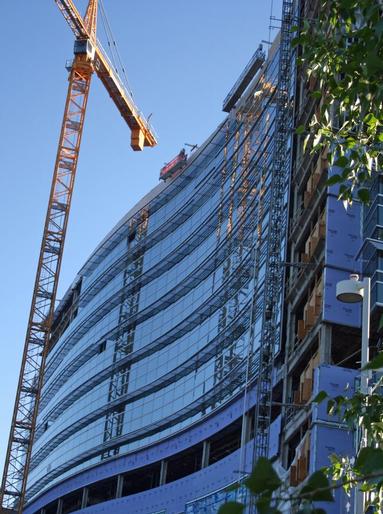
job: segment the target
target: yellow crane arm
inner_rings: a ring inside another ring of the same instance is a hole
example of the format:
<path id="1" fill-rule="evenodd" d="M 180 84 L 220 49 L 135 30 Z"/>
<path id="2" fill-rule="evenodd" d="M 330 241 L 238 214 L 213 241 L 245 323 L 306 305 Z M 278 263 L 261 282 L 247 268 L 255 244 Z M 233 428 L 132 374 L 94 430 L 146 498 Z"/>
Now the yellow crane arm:
<path id="1" fill-rule="evenodd" d="M 112 65 L 106 55 L 102 50 L 99 43 L 95 51 L 95 71 L 102 82 L 123 118 L 126 122 L 131 130 L 131 145 L 134 150 L 142 150 L 144 145 L 151 147 L 157 145 L 157 139 L 152 128 L 136 106 L 132 97 L 114 71 Z"/>
<path id="2" fill-rule="evenodd" d="M 89 34 L 84 21 L 81 15 L 74 4 L 72 0 L 54 0 L 72 30 L 74 34 L 77 39 L 90 39 L 90 34 Z"/>
<path id="3" fill-rule="evenodd" d="M 101 45 L 88 30 L 85 22 L 75 6 L 72 0 L 54 0 L 72 30 L 78 41 L 89 42 L 91 46 L 89 51 L 92 55 L 94 69 L 115 104 L 121 115 L 128 125 L 131 130 L 131 145 L 134 150 L 142 150 L 145 145 L 151 147 L 157 145 L 157 137 L 148 122 L 135 104 L 134 100 L 119 78 Z"/>

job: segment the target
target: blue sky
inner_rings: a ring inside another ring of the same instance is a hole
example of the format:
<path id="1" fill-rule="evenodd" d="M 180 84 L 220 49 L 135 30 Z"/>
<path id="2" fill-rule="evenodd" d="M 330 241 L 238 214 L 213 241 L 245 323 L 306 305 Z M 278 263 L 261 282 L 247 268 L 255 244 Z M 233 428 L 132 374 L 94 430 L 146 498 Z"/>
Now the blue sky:
<path id="1" fill-rule="evenodd" d="M 113 226 L 146 192 L 157 184 L 160 167 L 178 152 L 185 142 L 201 144 L 224 117 L 221 109 L 222 101 L 260 42 L 269 38 L 270 10 L 279 19 L 281 0 L 195 0 L 188 2 L 181 0 L 134 2 L 123 0 L 103 0 L 138 106 L 147 115 L 152 113 L 151 121 L 159 136 L 159 146 L 134 153 L 130 147 L 130 133 L 102 85 L 95 76 L 92 82 L 64 256 L 58 298 L 62 296 L 77 272 L 96 245 Z M 53 0 L 24 1 L 3 2 L 0 20 L 0 37 L 2 50 L 2 79 L 0 83 L 1 115 L 0 231 L 2 238 L 0 257 L 0 315 L 1 337 L 0 380 L 1 402 L 0 431 L 0 465 L 2 470 L 21 358 L 36 266 L 67 86 L 66 60 L 72 57 L 73 36 Z M 86 1 L 76 0 L 79 11 L 84 12 Z"/>

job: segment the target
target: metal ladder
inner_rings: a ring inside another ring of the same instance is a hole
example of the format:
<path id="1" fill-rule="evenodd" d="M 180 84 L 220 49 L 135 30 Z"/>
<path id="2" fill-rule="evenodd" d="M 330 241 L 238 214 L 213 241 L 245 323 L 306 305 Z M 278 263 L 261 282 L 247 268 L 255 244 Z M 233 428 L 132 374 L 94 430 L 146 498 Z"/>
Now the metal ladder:
<path id="1" fill-rule="evenodd" d="M 267 239 L 267 254 L 261 340 L 259 352 L 259 360 L 257 386 L 257 402 L 255 410 L 253 464 L 261 457 L 268 457 L 269 431 L 271 419 L 274 359 L 276 349 L 280 340 L 281 330 L 282 296 L 284 274 L 282 264 L 284 248 L 282 242 L 287 232 L 287 212 L 284 206 L 288 192 L 288 187 L 290 164 L 290 156 L 289 140 L 291 136 L 292 122 L 292 103 L 290 99 L 292 50 L 291 45 L 292 36 L 291 28 L 294 17 L 294 0 L 283 0 L 278 83 L 276 95 L 275 142 L 273 160 L 270 206 L 270 221 Z"/>

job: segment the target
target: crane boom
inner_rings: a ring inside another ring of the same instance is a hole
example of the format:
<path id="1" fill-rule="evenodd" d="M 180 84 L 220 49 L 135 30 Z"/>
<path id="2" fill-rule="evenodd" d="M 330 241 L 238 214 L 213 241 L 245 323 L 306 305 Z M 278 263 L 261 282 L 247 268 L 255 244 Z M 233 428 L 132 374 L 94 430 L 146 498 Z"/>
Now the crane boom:
<path id="1" fill-rule="evenodd" d="M 75 57 L 70 70 L 68 90 L 49 199 L 29 317 L 21 367 L 0 492 L 0 507 L 22 513 L 24 503 L 40 396 L 43 383 L 45 367 L 63 252 L 86 109 L 92 74 L 96 71 L 132 131 L 132 146 L 134 150 L 142 150 L 144 146 L 155 146 L 156 139 L 148 124 L 139 111 L 114 72 L 106 56 L 96 44 L 97 0 L 89 0 L 84 21 L 71 0 L 55 0 L 59 8 L 76 36 Z"/>
<path id="2" fill-rule="evenodd" d="M 74 4 L 72 0 L 54 0 L 72 30 L 74 34 L 77 39 L 90 39 L 90 34 L 87 29 L 84 21 L 82 17 Z"/>
<path id="3" fill-rule="evenodd" d="M 142 150 L 145 145 L 151 147 L 157 145 L 157 138 L 148 122 L 135 104 L 131 95 L 127 90 L 115 71 L 101 45 L 96 39 L 95 34 L 90 31 L 75 6 L 72 0 L 55 0 L 55 1 L 78 41 L 89 42 L 92 46 L 92 51 L 94 51 L 94 69 L 115 104 L 121 115 L 131 130 L 131 145 L 134 150 Z"/>
<path id="4" fill-rule="evenodd" d="M 135 104 L 132 97 L 119 79 L 108 59 L 98 43 L 98 45 L 95 50 L 95 71 L 102 82 L 123 118 L 126 122 L 131 130 L 131 145 L 134 150 L 142 150 L 144 145 L 151 147 L 157 145 L 157 139 L 152 129 Z"/>

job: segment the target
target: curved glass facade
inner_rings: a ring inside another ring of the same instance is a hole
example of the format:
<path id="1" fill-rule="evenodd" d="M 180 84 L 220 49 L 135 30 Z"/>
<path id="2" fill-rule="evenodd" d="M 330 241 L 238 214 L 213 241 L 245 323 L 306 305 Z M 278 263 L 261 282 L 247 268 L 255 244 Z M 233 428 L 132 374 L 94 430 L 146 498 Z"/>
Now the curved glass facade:
<path id="1" fill-rule="evenodd" d="M 156 187 L 115 227 L 94 252 L 80 272 L 57 310 L 41 401 L 28 485 L 29 512 L 41 512 L 32 508 L 37 498 L 65 479 L 108 462 L 112 464 L 122 456 L 144 450 L 208 420 L 235 399 L 240 398 L 255 377 L 263 317 L 263 289 L 266 264 L 271 175 L 274 143 L 275 93 L 278 71 L 278 49 L 274 48 L 240 103 L 201 147 L 189 156 L 186 167 L 181 173 Z"/>

